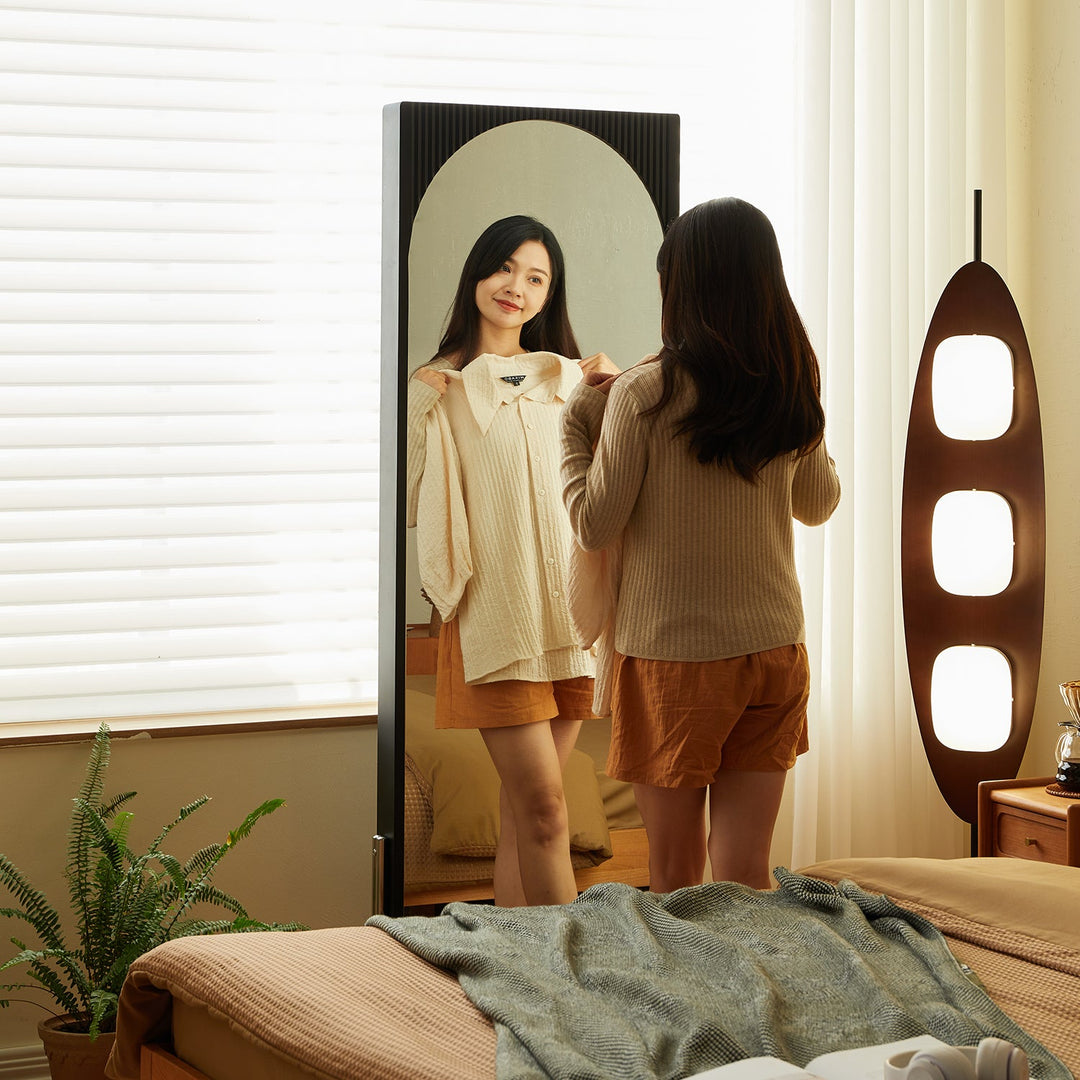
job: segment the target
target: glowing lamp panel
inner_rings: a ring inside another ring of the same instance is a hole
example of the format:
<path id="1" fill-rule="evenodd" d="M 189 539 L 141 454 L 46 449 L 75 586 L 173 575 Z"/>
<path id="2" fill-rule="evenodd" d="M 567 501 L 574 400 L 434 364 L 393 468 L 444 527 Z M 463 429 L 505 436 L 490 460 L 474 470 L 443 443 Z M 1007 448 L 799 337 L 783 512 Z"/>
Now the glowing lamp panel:
<path id="1" fill-rule="evenodd" d="M 1013 361 L 1010 349 L 1002 339 L 986 335 L 964 335 L 945 338 L 935 349 L 931 378 L 931 396 L 935 423 L 942 434 L 957 440 L 990 440 L 1002 436 L 1011 425 L 1013 412 Z"/>
<path id="2" fill-rule="evenodd" d="M 1010 734 L 1013 690 L 1011 665 L 1003 653 L 991 647 L 971 645 L 950 647 L 942 651 L 935 660 L 931 677 L 931 717 L 934 734 L 943 745 L 954 750 L 984 752 L 996 750 L 1005 744 Z"/>
<path id="3" fill-rule="evenodd" d="M 1012 581 L 1014 566 L 1014 532 L 1012 508 L 1007 500 L 995 491 L 968 490 L 948 492 L 939 499 L 934 508 L 931 529 L 931 546 L 934 575 L 941 588 L 954 595 L 985 596 L 1000 594 Z"/>

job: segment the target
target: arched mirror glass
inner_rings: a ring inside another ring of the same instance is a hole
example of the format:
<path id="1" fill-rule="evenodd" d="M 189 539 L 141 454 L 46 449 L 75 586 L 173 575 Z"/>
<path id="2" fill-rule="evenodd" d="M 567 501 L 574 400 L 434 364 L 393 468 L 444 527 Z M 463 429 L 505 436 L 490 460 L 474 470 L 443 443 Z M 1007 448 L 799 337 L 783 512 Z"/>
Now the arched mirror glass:
<path id="1" fill-rule="evenodd" d="M 497 816 L 498 781 L 477 731 L 435 731 L 433 724 L 437 627 L 418 580 L 414 532 L 404 524 L 404 402 L 408 377 L 437 347 L 465 258 L 478 235 L 492 222 L 512 214 L 529 214 L 550 226 L 564 249 L 569 315 L 583 355 L 603 351 L 624 369 L 659 346 L 659 305 L 654 258 L 665 226 L 677 213 L 677 117 L 667 116 L 405 103 L 387 108 L 384 217 L 383 478 L 380 604 L 379 833 L 375 841 L 377 907 L 389 912 L 438 906 L 448 900 L 489 897 Z M 643 884 L 646 850 L 631 790 L 604 777 L 608 722 L 600 719 L 586 726 L 566 773 L 572 847 L 580 881 L 620 879 Z"/>

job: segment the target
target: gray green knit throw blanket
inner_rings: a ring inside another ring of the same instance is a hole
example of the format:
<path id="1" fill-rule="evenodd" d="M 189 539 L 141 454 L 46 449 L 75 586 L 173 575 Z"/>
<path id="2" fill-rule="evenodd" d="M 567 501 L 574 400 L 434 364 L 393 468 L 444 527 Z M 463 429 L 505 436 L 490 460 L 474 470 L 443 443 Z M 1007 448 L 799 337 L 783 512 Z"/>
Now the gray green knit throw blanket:
<path id="1" fill-rule="evenodd" d="M 496 1025 L 498 1080 L 550 1077 L 554 1080 L 674 1080 L 746 1056 L 771 1055 L 801 1066 L 821 1053 L 929 1034 L 952 1045 L 973 1045 L 989 1034 L 1012 1041 L 1028 1051 L 1035 1080 L 1069 1080 L 1065 1065 L 1011 1021 L 959 967 L 941 934 L 927 920 L 847 881 L 837 886 L 779 869 L 777 892 L 760 892 L 728 883 L 707 884 L 661 896 L 618 884 L 595 885 L 570 905 L 508 909 L 462 903 L 449 904 L 440 916 L 369 920 L 430 963 L 456 973 L 467 996 Z"/>

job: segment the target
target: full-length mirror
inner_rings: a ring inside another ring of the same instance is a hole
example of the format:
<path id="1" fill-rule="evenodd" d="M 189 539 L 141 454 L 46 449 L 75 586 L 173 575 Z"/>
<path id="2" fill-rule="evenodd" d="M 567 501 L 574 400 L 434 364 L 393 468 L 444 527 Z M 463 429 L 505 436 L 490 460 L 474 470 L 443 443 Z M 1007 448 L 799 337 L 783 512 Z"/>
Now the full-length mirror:
<path id="1" fill-rule="evenodd" d="M 677 213 L 677 118 L 669 116 L 403 103 L 387 108 L 384 233 L 383 487 L 379 747 L 379 835 L 374 843 L 381 905 L 387 911 L 490 896 L 498 821 L 498 778 L 478 732 L 434 729 L 437 620 L 420 587 L 414 529 L 405 528 L 405 398 L 408 376 L 436 352 L 463 264 L 474 241 L 490 223 L 513 214 L 534 216 L 551 228 L 564 252 L 567 310 L 582 356 L 603 351 L 624 369 L 659 344 L 659 306 L 654 259 L 665 226 Z M 604 718 L 586 722 L 565 773 L 573 858 L 580 884 L 616 879 L 644 884 L 647 852 L 631 790 L 603 775 L 609 724 Z"/>

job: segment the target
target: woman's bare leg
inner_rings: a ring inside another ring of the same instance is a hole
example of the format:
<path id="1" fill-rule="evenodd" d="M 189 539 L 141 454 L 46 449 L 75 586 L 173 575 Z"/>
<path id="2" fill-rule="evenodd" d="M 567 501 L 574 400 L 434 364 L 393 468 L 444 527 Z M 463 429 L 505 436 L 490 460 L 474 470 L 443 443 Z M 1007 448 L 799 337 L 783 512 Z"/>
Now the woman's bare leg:
<path id="1" fill-rule="evenodd" d="M 523 906 L 527 903 L 520 872 L 514 816 L 505 784 L 501 784 L 499 795 L 499 820 L 493 882 L 495 903 L 503 907 Z"/>
<path id="2" fill-rule="evenodd" d="M 637 783 L 633 786 L 637 804 L 645 825 L 649 848 L 650 890 L 654 892 L 667 892 L 702 882 L 706 853 L 705 804 L 706 788 L 666 788 Z"/>
<path id="3" fill-rule="evenodd" d="M 720 778 L 709 787 L 710 821 L 708 849 L 714 881 L 738 881 L 757 889 L 768 889 L 773 887 L 769 859 L 772 836 L 780 806 L 787 774 L 783 771 L 721 771 Z"/>
<path id="4" fill-rule="evenodd" d="M 500 793 L 500 832 L 495 871 L 495 900 L 501 906 L 564 903 L 576 898 L 577 890 L 570 861 L 568 828 L 562 774 L 582 722 L 556 719 L 506 728 L 480 730 L 502 782 Z"/>

